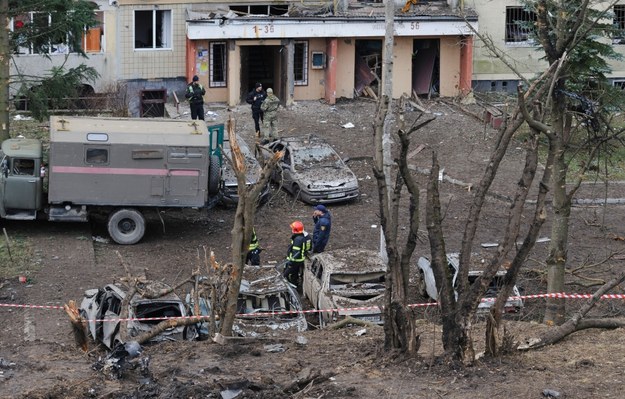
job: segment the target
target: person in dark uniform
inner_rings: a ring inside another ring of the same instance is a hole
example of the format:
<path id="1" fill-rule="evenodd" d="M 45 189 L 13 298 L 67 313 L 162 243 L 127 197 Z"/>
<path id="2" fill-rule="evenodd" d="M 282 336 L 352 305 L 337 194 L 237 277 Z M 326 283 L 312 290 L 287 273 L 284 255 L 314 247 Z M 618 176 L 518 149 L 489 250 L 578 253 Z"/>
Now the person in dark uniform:
<path id="1" fill-rule="evenodd" d="M 204 120 L 204 101 L 203 97 L 206 93 L 204 88 L 199 82 L 199 78 L 196 74 L 192 79 L 192 81 L 188 86 L 185 95 L 189 102 L 191 112 L 191 116 L 193 120 L 199 119 L 200 120 Z"/>
<path id="2" fill-rule="evenodd" d="M 324 251 L 329 240 L 331 229 L 331 214 L 324 205 L 320 204 L 314 207 L 313 215 L 314 227 L 312 241 L 312 253 L 320 253 Z"/>
<path id="3" fill-rule="evenodd" d="M 246 102 L 249 104 L 251 104 L 252 114 L 255 126 L 256 137 L 260 138 L 261 131 L 260 126 L 264 119 L 263 116 L 263 112 L 261 109 L 261 105 L 266 98 L 266 94 L 263 88 L 261 83 L 256 83 L 254 89 L 247 95 Z"/>

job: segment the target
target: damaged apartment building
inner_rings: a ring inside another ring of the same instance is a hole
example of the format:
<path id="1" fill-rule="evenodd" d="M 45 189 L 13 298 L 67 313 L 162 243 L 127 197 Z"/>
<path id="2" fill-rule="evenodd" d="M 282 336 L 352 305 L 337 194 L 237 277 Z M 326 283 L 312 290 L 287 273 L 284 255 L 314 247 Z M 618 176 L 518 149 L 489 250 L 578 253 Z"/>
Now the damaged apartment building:
<path id="1" fill-rule="evenodd" d="M 180 99 L 192 75 L 198 75 L 205 88 L 207 101 L 225 103 L 230 106 L 239 105 L 256 81 L 272 88 L 283 102 L 324 99 L 331 104 L 341 97 L 349 98 L 376 93 L 380 83 L 385 31 L 385 10 L 382 1 L 337 0 L 333 1 L 249 1 L 245 2 L 148 0 L 96 0 L 99 26 L 86 28 L 82 45 L 89 58 L 81 57 L 76 50 L 61 44 L 50 46 L 50 54 L 37 54 L 25 47 L 14 55 L 13 72 L 36 75 L 61 64 L 71 67 L 84 63 L 96 69 L 101 76 L 94 82 L 85 82 L 86 92 L 102 93 L 121 82 L 126 91 L 130 116 L 163 116 L 165 101 L 171 101 L 175 92 Z M 477 29 L 477 14 L 469 9 L 460 10 L 453 0 L 395 1 L 393 94 L 396 98 L 404 94 L 455 96 L 470 91 L 472 75 L 473 29 Z M 24 14 L 24 22 L 34 22 L 36 16 Z M 14 29 L 17 18 L 9 25 Z"/>
<path id="2" fill-rule="evenodd" d="M 246 94 L 257 81 L 272 89 L 285 104 L 301 100 L 324 100 L 331 104 L 339 98 L 352 98 L 364 95 L 375 96 L 380 85 L 385 33 L 385 4 L 380 0 L 344 0 L 322 1 L 305 0 L 228 2 L 211 0 L 95 0 L 97 25 L 86 28 L 79 47 L 89 56 L 83 58 L 74 44 L 64 43 L 62 35 L 43 55 L 27 43 L 14 50 L 10 75 L 39 76 L 60 65 L 70 68 L 83 64 L 94 68 L 101 75 L 94 82 L 84 82 L 84 93 L 105 93 L 122 86 L 131 116 L 164 116 L 164 102 L 171 101 L 175 92 L 180 100 L 192 75 L 198 75 L 207 92 L 206 100 L 235 106 L 242 103 Z M 450 96 L 464 95 L 472 90 L 513 92 L 519 79 L 501 59 L 492 55 L 480 41 L 476 33 L 486 36 L 514 62 L 518 72 L 528 79 L 546 67 L 541 53 L 525 27 L 535 17 L 521 0 L 394 0 L 393 95 Z M 14 35 L 26 24 L 49 23 L 50 19 L 34 13 L 25 13 L 9 21 L 9 28 Z M 597 2 L 608 7 L 615 26 L 625 29 L 625 0 Z M 610 77 L 615 85 L 625 86 L 625 61 L 611 60 L 612 73 Z M 617 52 L 625 54 L 625 40 L 616 36 L 611 42 Z M 15 94 L 18 81 L 11 84 L 11 92 Z"/>

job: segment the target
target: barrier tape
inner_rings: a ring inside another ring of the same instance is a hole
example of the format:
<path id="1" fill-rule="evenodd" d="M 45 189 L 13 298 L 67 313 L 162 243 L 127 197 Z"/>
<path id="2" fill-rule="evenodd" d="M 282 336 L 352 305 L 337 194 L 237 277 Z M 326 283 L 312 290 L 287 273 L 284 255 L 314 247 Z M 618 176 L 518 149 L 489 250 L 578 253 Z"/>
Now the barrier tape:
<path id="1" fill-rule="evenodd" d="M 371 306 L 369 307 L 339 308 L 325 309 L 297 310 L 273 312 L 240 313 L 235 315 L 238 317 L 269 317 L 278 315 L 299 314 L 308 314 L 330 312 L 346 312 L 376 310 L 382 310 L 377 306 Z M 537 294 L 509 297 L 508 300 L 522 300 L 547 298 L 570 299 L 589 299 L 593 297 L 593 294 L 545 293 L 547 294 Z M 179 316 L 171 317 L 163 316 L 161 317 L 139 318 L 125 318 L 105 319 L 85 320 L 88 322 L 109 322 L 132 321 L 159 321 L 173 319 L 183 319 L 206 318 L 210 316 Z M 13 308 L 44 309 L 54 309 L 61 310 L 65 307 L 56 305 L 38 305 L 16 304 L 0 303 L 0 307 Z M 625 299 L 625 294 L 603 294 L 598 299 Z M 418 307 L 438 306 L 438 302 L 429 302 L 427 303 L 410 304 L 406 306 L 413 308 Z M 481 302 L 494 302 L 497 298 L 482 298 Z"/>

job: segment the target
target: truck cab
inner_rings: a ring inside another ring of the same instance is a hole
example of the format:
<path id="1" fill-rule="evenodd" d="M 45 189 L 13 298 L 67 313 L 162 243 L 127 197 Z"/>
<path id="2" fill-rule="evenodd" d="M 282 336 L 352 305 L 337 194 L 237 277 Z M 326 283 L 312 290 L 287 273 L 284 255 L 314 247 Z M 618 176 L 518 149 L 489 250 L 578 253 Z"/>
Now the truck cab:
<path id="1" fill-rule="evenodd" d="M 32 220 L 37 218 L 37 213 L 42 210 L 44 205 L 43 182 L 41 171 L 43 165 L 42 150 L 42 145 L 39 140 L 22 138 L 14 138 L 2 142 L 0 153 L 0 217 L 7 219 L 22 220 Z"/>

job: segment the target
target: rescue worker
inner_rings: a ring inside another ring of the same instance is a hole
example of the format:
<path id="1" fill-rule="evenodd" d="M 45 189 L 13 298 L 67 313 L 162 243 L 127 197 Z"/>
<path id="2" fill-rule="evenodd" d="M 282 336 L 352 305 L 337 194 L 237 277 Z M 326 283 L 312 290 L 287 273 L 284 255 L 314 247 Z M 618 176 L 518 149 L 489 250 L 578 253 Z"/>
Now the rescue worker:
<path id="1" fill-rule="evenodd" d="M 266 92 L 267 96 L 261 105 L 261 109 L 263 112 L 264 123 L 263 140 L 266 143 L 272 141 L 276 138 L 277 130 L 276 125 L 277 117 L 277 113 L 280 103 L 279 98 L 273 94 L 272 88 L 268 88 Z"/>
<path id="2" fill-rule="evenodd" d="M 314 227 L 312 241 L 312 253 L 320 253 L 324 251 L 329 240 L 331 229 L 331 212 L 323 205 L 319 204 L 314 207 L 313 215 Z"/>
<path id="3" fill-rule="evenodd" d="M 255 229 L 253 228 L 251 240 L 249 246 L 246 260 L 246 264 L 254 266 L 260 266 L 260 253 L 262 250 L 259 245 L 259 241 L 255 232 Z"/>
<path id="4" fill-rule="evenodd" d="M 199 82 L 199 78 L 197 75 L 193 75 L 192 82 L 188 85 L 185 96 L 188 100 L 190 105 L 191 115 L 192 120 L 200 119 L 198 120 L 204 120 L 204 101 L 203 97 L 206 93 L 204 88 Z"/>
<path id="5" fill-rule="evenodd" d="M 300 221 L 295 221 L 290 225 L 292 232 L 289 248 L 287 254 L 287 260 L 283 275 L 287 280 L 289 282 L 300 289 L 301 287 L 301 277 L 303 274 L 304 265 L 306 253 L 306 239 L 304 233 L 304 224 Z"/>

